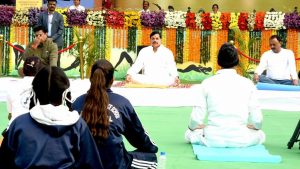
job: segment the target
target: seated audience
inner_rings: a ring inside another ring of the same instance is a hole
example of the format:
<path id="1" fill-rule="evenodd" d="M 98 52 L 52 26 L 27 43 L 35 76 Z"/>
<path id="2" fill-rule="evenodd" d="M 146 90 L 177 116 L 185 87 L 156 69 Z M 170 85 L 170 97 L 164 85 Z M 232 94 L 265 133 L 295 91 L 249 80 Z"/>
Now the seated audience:
<path id="1" fill-rule="evenodd" d="M 262 56 L 261 57 L 260 62 L 256 69 L 254 74 L 253 79 L 256 82 L 269 83 L 275 84 L 294 85 L 298 85 L 298 78 L 296 69 L 295 58 L 293 51 L 287 49 L 281 48 L 282 42 L 279 36 L 275 35 L 272 35 L 269 39 L 270 46 L 271 50 L 264 52 Z M 264 71 L 266 71 L 266 75 L 263 74 Z"/>
<path id="2" fill-rule="evenodd" d="M 10 91 L 7 96 L 7 110 L 9 114 L 10 123 L 18 116 L 22 114 L 30 112 L 29 111 L 29 104 L 31 95 L 32 81 L 34 77 L 37 73 L 42 67 L 43 66 L 39 57 L 33 56 L 31 57 L 27 57 L 24 62 L 23 67 L 23 69 L 24 77 L 18 81 L 18 83 L 14 86 L 12 86 L 13 90 Z"/>
<path id="3" fill-rule="evenodd" d="M 161 44 L 161 35 L 158 31 L 153 31 L 150 35 L 151 46 L 146 47 L 142 49 L 139 53 L 137 58 L 134 64 L 129 68 L 127 73 L 126 80 L 128 83 L 147 84 L 163 85 L 170 86 L 177 86 L 180 82 L 178 75 L 176 64 L 174 58 L 172 51 L 167 48 Z M 142 70 L 142 74 L 138 73 Z"/>
<path id="4" fill-rule="evenodd" d="M 265 141 L 265 135 L 261 128 L 263 119 L 256 95 L 256 88 L 252 81 L 237 74 L 236 70 L 233 68 L 239 63 L 238 52 L 232 44 L 226 43 L 221 46 L 218 55 L 218 64 L 221 68 L 216 75 L 204 80 L 201 85 L 200 98 L 198 98 L 200 105 L 193 108 L 189 125 L 188 124 L 189 129 L 185 132 L 185 139 L 191 143 L 201 144 L 210 147 L 244 147 L 261 144 Z M 204 122 L 207 115 L 207 124 Z"/>
<path id="5" fill-rule="evenodd" d="M 25 168 L 48 168 L 63 169 L 61 168 L 99 169 L 103 168 L 96 145 L 87 125 L 76 111 L 70 111 L 71 104 L 70 100 L 71 95 L 68 89 L 70 85 L 69 80 L 63 70 L 57 67 L 50 67 L 48 66 L 43 68 L 38 72 L 33 80 L 32 85 L 33 95 L 31 99 L 29 113 L 18 116 L 11 124 L 8 129 L 4 134 L 4 139 L 0 148 L 0 168 L 14 169 Z"/>
<path id="6" fill-rule="evenodd" d="M 103 59 L 97 61 L 92 67 L 90 79 L 91 85 L 87 93 L 77 98 L 72 106 L 73 109 L 78 111 L 87 123 L 98 146 L 99 153 L 104 167 L 106 169 L 118 169 L 141 168 L 156 168 L 157 162 L 156 154 L 158 149 L 156 145 L 151 141 L 147 133 L 144 129 L 132 105 L 127 99 L 120 95 L 115 93 L 110 89 L 113 82 L 114 69 L 111 63 Z M 123 135 L 132 146 L 137 149 L 129 153 L 126 149 L 123 140 Z"/>

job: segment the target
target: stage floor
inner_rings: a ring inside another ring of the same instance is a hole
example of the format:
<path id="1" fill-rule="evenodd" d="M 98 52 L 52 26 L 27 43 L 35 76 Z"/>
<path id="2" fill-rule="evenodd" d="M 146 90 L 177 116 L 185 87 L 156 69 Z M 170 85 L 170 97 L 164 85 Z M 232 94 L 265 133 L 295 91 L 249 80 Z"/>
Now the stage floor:
<path id="1" fill-rule="evenodd" d="M 178 107 L 193 106 L 197 106 L 197 99 L 199 92 L 198 91 L 201 84 L 195 84 L 188 88 L 138 88 L 116 87 L 112 87 L 113 91 L 129 99 L 133 106 L 137 107 L 140 106 L 169 107 Z M 262 109 L 276 110 L 293 111 L 300 111 L 300 91 L 278 91 L 262 90 L 258 90 L 258 95 L 260 104 Z M 7 94 L 14 89 L 14 87 L 20 79 L 11 77 L 2 77 L 0 80 L 0 102 L 5 102 Z M 90 83 L 88 79 L 80 80 L 82 79 L 70 79 L 71 84 L 70 89 L 72 93 L 72 98 L 75 99 L 80 95 L 85 93 L 89 88 Z"/>

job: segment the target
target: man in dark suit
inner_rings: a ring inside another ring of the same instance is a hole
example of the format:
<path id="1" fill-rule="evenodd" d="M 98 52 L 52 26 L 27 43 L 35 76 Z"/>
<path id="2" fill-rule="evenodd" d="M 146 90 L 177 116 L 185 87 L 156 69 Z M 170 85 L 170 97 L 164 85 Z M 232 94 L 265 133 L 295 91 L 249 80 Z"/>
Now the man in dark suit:
<path id="1" fill-rule="evenodd" d="M 63 48 L 63 37 L 64 23 L 63 16 L 57 12 L 55 11 L 57 3 L 57 1 L 55 0 L 48 0 L 47 6 L 48 8 L 48 10 L 44 12 L 39 15 L 38 24 L 43 26 L 47 28 L 48 30 L 48 37 L 53 39 L 53 43 L 54 41 L 57 45 L 59 51 L 60 50 Z M 60 67 L 60 53 L 58 56 L 58 61 L 57 66 Z"/>

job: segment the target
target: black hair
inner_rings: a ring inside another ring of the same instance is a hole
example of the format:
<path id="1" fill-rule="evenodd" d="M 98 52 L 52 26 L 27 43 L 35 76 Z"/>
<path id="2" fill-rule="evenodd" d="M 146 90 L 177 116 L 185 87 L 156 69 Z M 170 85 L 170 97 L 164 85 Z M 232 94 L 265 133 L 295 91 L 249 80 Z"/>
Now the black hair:
<path id="1" fill-rule="evenodd" d="M 57 0 L 49 0 L 46 2 L 50 3 L 48 2 L 56 2 L 57 4 Z"/>
<path id="2" fill-rule="evenodd" d="M 41 25 L 38 25 L 33 28 L 33 32 L 37 32 L 41 30 L 45 33 L 49 32 L 48 31 L 47 28 Z"/>
<path id="3" fill-rule="evenodd" d="M 43 65 L 39 57 L 35 56 L 29 56 L 31 57 L 27 57 L 24 62 L 23 67 L 23 72 L 25 76 L 35 76 L 39 70 L 43 67 Z"/>
<path id="4" fill-rule="evenodd" d="M 34 90 L 36 96 L 36 100 L 32 100 L 35 98 L 31 98 L 30 107 L 31 108 L 35 105 L 34 102 L 39 101 L 40 105 L 53 104 L 51 105 L 57 106 L 62 104 L 62 100 L 63 96 L 62 95 L 65 90 L 69 88 L 70 84 L 69 79 L 61 68 L 53 66 L 49 67 L 50 66 L 45 66 L 36 74 L 33 80 L 32 84 L 33 92 Z M 69 91 L 67 94 L 67 98 L 71 99 L 71 94 Z M 71 108 L 71 103 L 68 101 L 66 101 L 68 107 Z"/>
<path id="5" fill-rule="evenodd" d="M 158 34 L 160 38 L 162 38 L 161 33 L 157 31 L 153 31 L 150 35 L 150 40 L 151 38 L 151 37 L 155 35 L 156 34 Z"/>
<path id="6" fill-rule="evenodd" d="M 215 5 L 219 10 L 219 8 L 218 4 L 213 4 L 212 7 L 212 9 Z"/>
<path id="7" fill-rule="evenodd" d="M 272 35 L 269 39 L 269 40 L 276 39 L 280 42 L 282 42 L 281 38 L 277 35 Z"/>
<path id="8" fill-rule="evenodd" d="M 239 64 L 239 59 L 238 54 L 236 49 L 233 45 L 229 43 L 226 43 L 222 45 L 218 53 L 218 65 L 222 67 L 223 68 L 231 68 Z"/>

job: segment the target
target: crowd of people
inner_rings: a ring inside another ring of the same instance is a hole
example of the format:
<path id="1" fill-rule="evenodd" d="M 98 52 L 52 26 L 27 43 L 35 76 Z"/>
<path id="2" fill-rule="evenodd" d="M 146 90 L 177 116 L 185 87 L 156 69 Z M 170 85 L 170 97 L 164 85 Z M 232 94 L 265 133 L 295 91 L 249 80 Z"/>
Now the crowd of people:
<path id="1" fill-rule="evenodd" d="M 27 47 L 24 56 L 24 63 L 21 71 L 23 76 L 22 85 L 9 95 L 7 103 L 10 121 L 7 128 L 3 133 L 4 138 L 0 150 L 0 168 L 99 168 L 114 168 L 118 169 L 131 168 L 157 168 L 157 159 L 156 155 L 158 148 L 148 135 L 129 100 L 122 96 L 112 91 L 111 87 L 113 83 L 115 70 L 113 66 L 108 60 L 102 59 L 95 62 L 91 68 L 90 89 L 72 102 L 69 79 L 59 65 L 58 49 L 62 46 L 62 40 L 63 20 L 61 15 L 55 12 L 56 0 L 48 0 L 48 11 L 39 16 L 39 24 L 34 29 L 35 39 Z M 269 38 L 270 50 L 264 53 L 253 77 L 253 81 L 237 74 L 235 68 L 239 63 L 238 51 L 233 44 L 226 43 L 221 46 L 218 53 L 217 62 L 221 69 L 213 76 L 204 80 L 201 84 L 200 94 L 198 106 L 193 107 L 185 137 L 187 143 L 200 144 L 210 147 L 246 147 L 264 143 L 266 136 L 262 130 L 263 118 L 257 97 L 255 82 L 272 83 L 290 85 L 298 85 L 294 55 L 292 51 L 281 47 L 281 40 L 278 36 L 274 35 Z M 156 84 L 168 86 L 178 86 L 180 82 L 173 54 L 170 49 L 161 44 L 161 32 L 153 31 L 150 35 L 151 45 L 142 49 L 139 53 L 135 62 L 128 70 L 126 78 L 126 83 L 147 84 Z M 85 10 L 79 4 L 80 0 L 74 0 L 74 7 L 70 7 L 70 10 Z M 137 150 L 127 151 L 124 144 L 123 137 Z M 149 10 L 149 2 L 144 1 L 143 11 Z M 212 8 L 214 12 L 218 12 L 218 5 L 214 4 Z M 266 74 L 262 73 L 266 70 Z"/>

